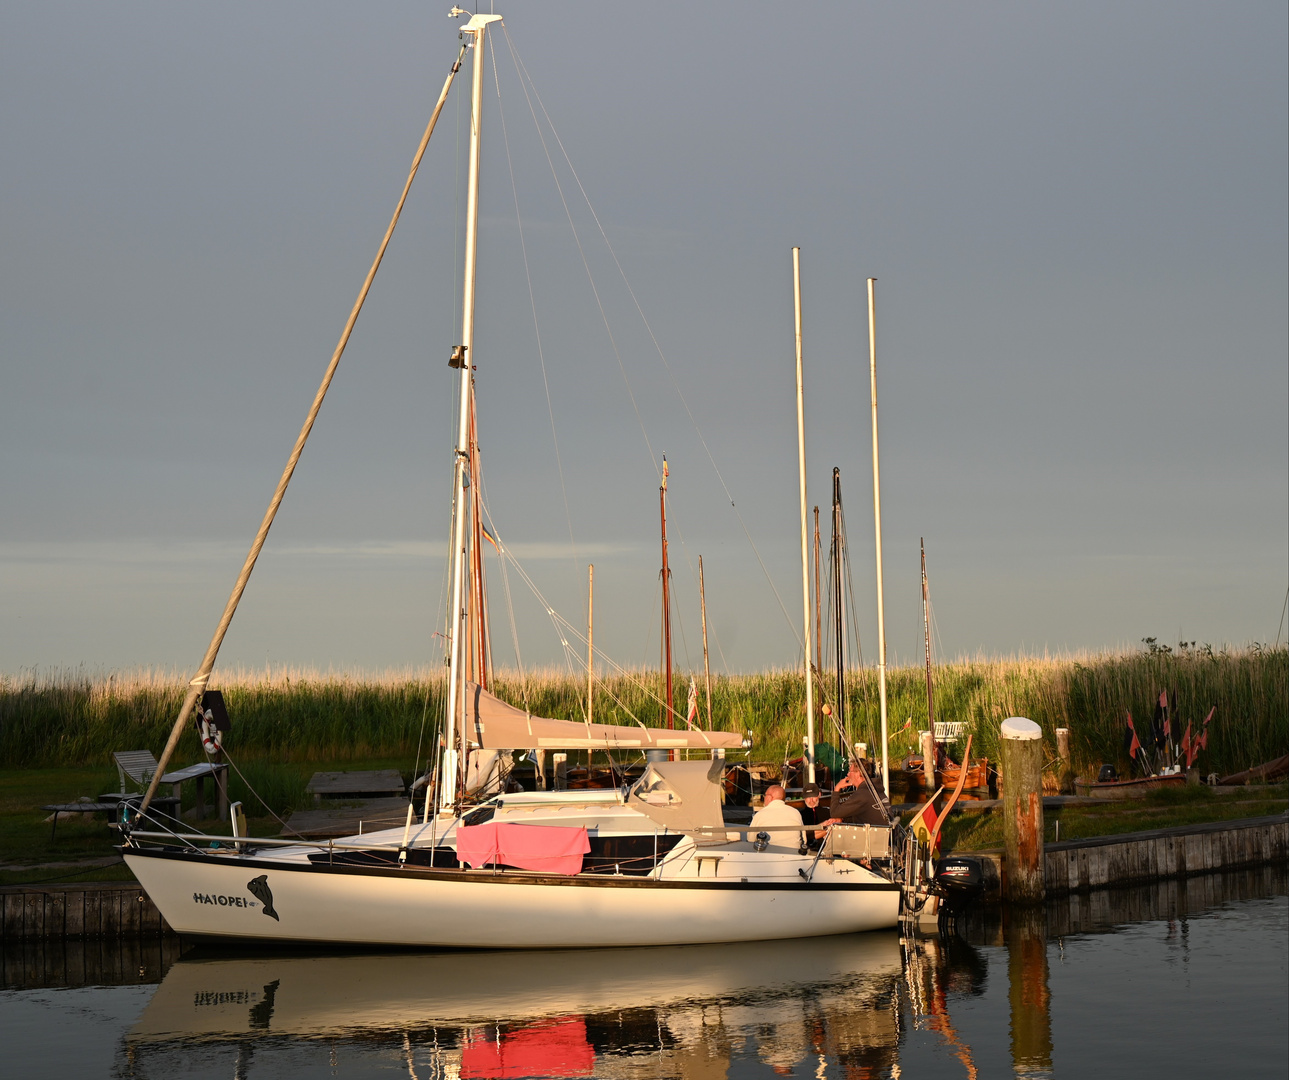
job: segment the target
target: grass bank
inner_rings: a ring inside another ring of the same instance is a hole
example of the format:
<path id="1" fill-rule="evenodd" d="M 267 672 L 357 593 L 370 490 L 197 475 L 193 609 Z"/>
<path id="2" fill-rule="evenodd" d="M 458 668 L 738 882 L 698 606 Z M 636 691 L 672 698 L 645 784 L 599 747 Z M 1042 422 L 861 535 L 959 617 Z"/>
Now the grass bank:
<path id="1" fill-rule="evenodd" d="M 1075 769 L 1084 774 L 1105 761 L 1128 767 L 1123 747 L 1124 714 L 1147 722 L 1161 689 L 1176 691 L 1181 722 L 1200 722 L 1212 704 L 1219 706 L 1207 749 L 1197 764 L 1205 772 L 1232 773 L 1281 755 L 1289 748 L 1289 649 L 1152 648 L 1131 653 L 1049 658 L 977 659 L 939 665 L 935 673 L 937 719 L 967 723 L 977 753 L 998 758 L 998 722 L 1011 715 L 1028 716 L 1043 727 L 1053 757 L 1055 728 L 1070 728 Z M 348 762 L 373 758 L 397 758 L 410 771 L 419 747 L 423 756 L 438 731 L 445 694 L 443 674 L 439 670 L 391 672 L 373 675 L 303 672 L 215 673 L 234 721 L 228 750 L 246 768 L 257 762 L 286 763 Z M 185 677 L 156 672 L 108 673 L 58 672 L 0 676 L 0 763 L 7 767 L 108 766 L 112 750 L 148 747 L 159 753 L 184 695 Z M 800 751 L 803 685 L 800 672 L 773 671 L 713 678 L 713 726 L 752 733 L 758 760 L 777 760 Z M 541 715 L 580 718 L 585 694 L 581 676 L 548 670 L 521 677 L 501 672 L 494 687 L 502 697 Z M 601 722 L 658 722 L 658 672 L 639 672 L 598 682 L 595 716 Z M 923 670 L 914 666 L 887 672 L 892 757 L 916 749 L 917 732 L 927 721 Z M 870 669 L 852 672 L 848 687 L 849 737 L 876 745 L 878 728 L 877 673 Z M 200 748 L 191 730 L 178 749 L 181 761 L 197 760 Z M 832 686 L 820 684 L 821 699 L 832 702 Z M 821 718 L 821 737 L 837 738 Z M 684 702 L 684 678 L 680 678 L 676 701 Z"/>

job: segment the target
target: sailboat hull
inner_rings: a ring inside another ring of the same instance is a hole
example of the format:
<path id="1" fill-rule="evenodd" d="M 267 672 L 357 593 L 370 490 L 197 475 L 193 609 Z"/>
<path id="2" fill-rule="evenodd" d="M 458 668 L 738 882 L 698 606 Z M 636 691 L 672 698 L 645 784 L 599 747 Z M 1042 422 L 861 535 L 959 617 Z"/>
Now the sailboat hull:
<path id="1" fill-rule="evenodd" d="M 895 926 L 898 914 L 898 887 L 850 863 L 819 863 L 812 877 L 691 878 L 680 880 L 589 875 L 563 877 L 509 871 L 404 869 L 340 866 L 237 855 L 213 855 L 141 848 L 124 853 L 127 863 L 172 928 L 181 934 L 230 939 L 398 946 L 486 948 L 554 948 L 738 942 L 842 934 Z"/>

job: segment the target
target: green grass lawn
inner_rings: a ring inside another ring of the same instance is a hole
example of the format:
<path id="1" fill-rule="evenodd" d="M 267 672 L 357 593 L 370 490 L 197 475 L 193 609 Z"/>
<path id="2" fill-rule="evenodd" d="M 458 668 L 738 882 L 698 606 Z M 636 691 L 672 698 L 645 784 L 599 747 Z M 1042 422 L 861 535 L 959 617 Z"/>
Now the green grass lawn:
<path id="1" fill-rule="evenodd" d="M 1289 809 L 1289 784 L 1270 788 L 1255 788 L 1242 792 L 1218 794 L 1203 786 L 1158 790 L 1143 798 L 1095 806 L 1071 806 L 1045 810 L 1045 840 L 1050 843 L 1056 839 L 1056 822 L 1060 821 L 1060 839 L 1064 841 L 1274 814 Z M 1001 807 L 992 810 L 952 814 L 942 832 L 942 848 L 946 851 L 977 851 L 1003 847 L 1003 813 Z"/>
<path id="2" fill-rule="evenodd" d="M 120 790 L 115 767 L 68 767 L 0 770 L 0 885 L 48 882 L 134 880 L 124 863 L 96 867 L 95 862 L 114 857 L 119 835 L 108 827 L 107 814 L 84 814 L 60 821 L 52 839 L 49 812 L 38 809 L 44 804 L 76 802 L 82 795 L 96 801 L 100 794 Z M 237 763 L 245 779 L 234 774 L 230 779 L 230 800 L 242 801 L 248 813 L 248 828 L 253 835 L 277 836 L 282 828 L 273 813 L 285 819 L 293 810 L 313 805 L 305 789 L 314 771 L 400 769 L 407 780 L 409 763 L 401 758 L 381 758 L 333 764 L 254 761 Z M 212 817 L 188 824 L 188 829 L 216 835 L 230 835 L 229 822 Z M 184 784 L 184 811 L 193 807 L 195 784 Z M 206 783 L 207 812 L 214 814 L 214 785 Z"/>

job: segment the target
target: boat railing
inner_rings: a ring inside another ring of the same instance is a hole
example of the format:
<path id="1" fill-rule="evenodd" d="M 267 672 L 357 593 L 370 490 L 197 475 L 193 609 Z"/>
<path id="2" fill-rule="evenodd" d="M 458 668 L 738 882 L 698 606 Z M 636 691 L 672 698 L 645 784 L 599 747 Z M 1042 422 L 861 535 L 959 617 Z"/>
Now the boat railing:
<path id="1" fill-rule="evenodd" d="M 136 830 L 131 833 L 131 839 L 174 840 L 204 843 L 206 847 L 199 849 L 204 852 L 215 851 L 235 852 L 239 847 L 302 847 L 323 850 L 354 850 L 367 851 L 378 849 L 399 850 L 403 845 L 369 843 L 359 844 L 339 842 L 334 840 L 317 840 L 276 838 L 226 837 L 200 833 L 155 832 Z M 218 844 L 217 848 L 209 845 Z"/>

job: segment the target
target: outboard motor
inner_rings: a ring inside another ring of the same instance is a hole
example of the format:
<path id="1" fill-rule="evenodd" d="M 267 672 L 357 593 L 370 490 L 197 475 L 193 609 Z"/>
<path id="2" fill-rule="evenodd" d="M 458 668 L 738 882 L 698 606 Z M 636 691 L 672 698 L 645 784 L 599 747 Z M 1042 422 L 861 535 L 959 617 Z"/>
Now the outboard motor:
<path id="1" fill-rule="evenodd" d="M 979 860 L 962 857 L 948 857 L 937 861 L 934 879 L 934 884 L 942 899 L 940 908 L 941 918 L 947 922 L 954 922 L 977 898 L 983 889 L 983 871 Z"/>

